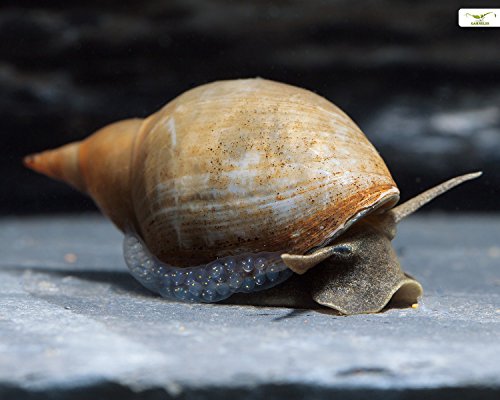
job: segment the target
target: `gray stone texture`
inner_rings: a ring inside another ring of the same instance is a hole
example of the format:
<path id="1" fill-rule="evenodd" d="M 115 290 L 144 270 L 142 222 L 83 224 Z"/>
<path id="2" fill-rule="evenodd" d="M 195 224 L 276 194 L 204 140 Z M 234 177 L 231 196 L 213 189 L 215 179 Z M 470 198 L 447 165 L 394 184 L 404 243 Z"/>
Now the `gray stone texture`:
<path id="1" fill-rule="evenodd" d="M 9 190 L 0 199 L 0 212 L 13 211 L 22 212 L 90 209 L 91 202 L 65 186 L 22 169 L 20 159 L 23 155 L 83 138 L 96 129 L 118 119 L 134 116 L 146 116 L 183 91 L 200 84 L 219 79 L 261 76 L 305 87 L 317 92 L 340 106 L 358 123 L 382 154 L 406 198 L 446 178 L 473 170 L 485 170 L 484 177 L 436 201 L 431 207 L 445 209 L 499 209 L 498 190 L 500 183 L 500 82 L 498 78 L 500 29 L 460 29 L 457 24 L 457 10 L 465 4 L 456 0 L 390 1 L 300 1 L 286 0 L 277 2 L 212 0 L 74 1 L 3 0 L 0 13 L 0 117 L 3 121 L 0 171 Z"/>
<path id="2" fill-rule="evenodd" d="M 170 398 L 325 399 L 336 395 L 345 399 L 379 398 L 492 399 L 500 396 L 500 216 L 431 214 L 411 217 L 400 224 L 395 247 L 406 270 L 422 282 L 425 293 L 416 309 L 390 308 L 379 314 L 342 317 L 327 310 L 309 310 L 212 304 L 185 304 L 166 301 L 142 288 L 126 271 L 121 252 L 122 235 L 101 217 L 90 214 L 81 216 L 5 218 L 0 222 L 0 399 Z"/>

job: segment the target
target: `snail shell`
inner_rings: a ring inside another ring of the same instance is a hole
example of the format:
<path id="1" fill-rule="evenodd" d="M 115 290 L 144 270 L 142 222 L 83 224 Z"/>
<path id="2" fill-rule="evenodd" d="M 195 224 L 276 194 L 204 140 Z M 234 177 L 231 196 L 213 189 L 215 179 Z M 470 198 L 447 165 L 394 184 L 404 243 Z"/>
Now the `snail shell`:
<path id="1" fill-rule="evenodd" d="M 335 106 L 319 96 L 308 91 L 287 85 L 260 79 L 252 79 L 211 83 L 188 91 L 145 120 L 137 134 L 132 159 L 132 200 L 137 223 L 136 228 L 153 254 L 175 265 L 186 266 L 209 262 L 218 257 L 264 251 L 284 251 L 294 254 L 301 254 L 328 241 L 354 216 L 366 208 L 376 208 L 379 204 L 392 205 L 398 198 L 398 190 L 381 157 L 354 122 Z"/>
<path id="2" fill-rule="evenodd" d="M 267 285 L 279 283 L 292 274 L 279 255 L 285 253 L 301 255 L 329 243 L 355 221 L 373 210 L 390 208 L 399 200 L 399 192 L 383 160 L 355 123 L 335 105 L 312 92 L 292 86 L 263 79 L 244 79 L 215 82 L 187 91 L 147 118 L 127 120 L 107 126 L 82 142 L 69 144 L 59 149 L 28 157 L 25 161 L 29 167 L 65 181 L 90 194 L 102 210 L 121 229 L 126 232 L 125 255 L 134 275 L 147 286 L 168 296 L 172 295 L 165 287 L 173 288 L 172 273 L 181 275 L 180 281 L 199 282 L 203 288 L 190 294 L 182 293 L 178 298 L 212 301 L 219 300 L 225 295 L 214 295 L 215 285 L 228 282 L 234 273 L 239 277 L 229 291 L 250 291 L 269 286 L 257 284 L 256 262 L 262 264 L 265 278 L 270 269 L 283 275 L 272 281 L 267 278 Z M 214 264 L 236 264 L 236 269 L 224 268 L 225 280 L 217 281 L 212 274 Z M 248 256 L 253 263 L 250 272 L 243 269 Z M 249 276 L 255 281 L 244 289 L 244 282 Z M 197 280 L 196 275 L 200 270 L 204 277 Z M 162 276 L 168 276 L 168 283 L 162 282 Z"/>

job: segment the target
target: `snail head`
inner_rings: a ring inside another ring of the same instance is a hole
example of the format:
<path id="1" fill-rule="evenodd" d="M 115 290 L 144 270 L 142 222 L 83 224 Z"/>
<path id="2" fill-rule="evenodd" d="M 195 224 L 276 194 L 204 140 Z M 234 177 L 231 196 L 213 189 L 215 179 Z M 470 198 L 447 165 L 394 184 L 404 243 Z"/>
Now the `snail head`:
<path id="1" fill-rule="evenodd" d="M 361 218 L 337 238 L 329 245 L 313 251 L 308 254 L 300 255 L 283 254 L 282 259 L 287 266 L 298 274 L 302 274 L 327 259 L 335 260 L 340 265 L 371 263 L 377 265 L 383 265 L 396 262 L 399 267 L 399 261 L 390 244 L 391 240 L 395 237 L 397 223 L 443 193 L 464 182 L 478 177 L 483 173 L 477 172 L 453 178 L 434 187 L 420 194 L 398 206 L 378 214 L 374 213 Z M 390 252 L 391 260 L 386 259 Z"/>

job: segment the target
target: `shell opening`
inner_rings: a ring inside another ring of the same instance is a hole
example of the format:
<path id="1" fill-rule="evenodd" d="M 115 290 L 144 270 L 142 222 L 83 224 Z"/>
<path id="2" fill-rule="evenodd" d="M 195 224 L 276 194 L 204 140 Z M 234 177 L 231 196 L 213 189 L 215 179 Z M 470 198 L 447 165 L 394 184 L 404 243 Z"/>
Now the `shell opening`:
<path id="1" fill-rule="evenodd" d="M 132 274 L 142 285 L 166 298 L 176 300 L 191 302 L 204 302 L 208 303 L 221 301 L 236 293 L 250 293 L 270 288 L 281 283 L 290 277 L 293 273 L 282 261 L 278 252 L 264 252 L 224 257 L 204 265 L 192 267 L 177 267 L 164 263 L 151 254 L 142 240 L 134 233 L 130 232 L 125 235 L 124 242 L 124 257 L 127 265 Z"/>
<path id="2" fill-rule="evenodd" d="M 320 245 L 308 250 L 304 255 L 283 253 L 281 258 L 288 267 L 298 274 L 303 274 L 324 260 L 332 256 L 335 252 L 336 246 L 332 244 L 335 240 L 359 220 L 368 215 L 375 212 L 388 209 L 398 202 L 399 198 L 399 191 L 395 189 L 386 193 L 373 205 L 360 210 L 349 219 L 342 225 L 329 237 Z"/>

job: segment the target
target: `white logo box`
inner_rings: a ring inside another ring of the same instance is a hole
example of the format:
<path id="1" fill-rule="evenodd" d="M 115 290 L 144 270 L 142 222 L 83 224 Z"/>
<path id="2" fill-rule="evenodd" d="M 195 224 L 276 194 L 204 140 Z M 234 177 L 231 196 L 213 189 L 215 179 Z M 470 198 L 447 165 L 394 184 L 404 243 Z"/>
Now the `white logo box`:
<path id="1" fill-rule="evenodd" d="M 460 27 L 477 28 L 500 27 L 500 8 L 462 8 L 458 10 L 458 22 Z"/>

